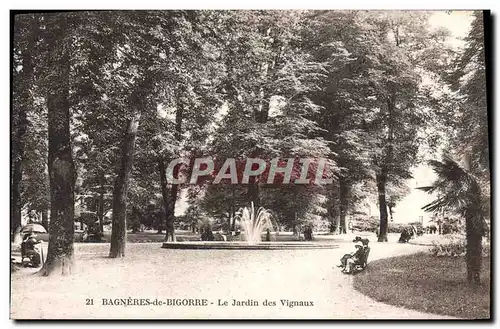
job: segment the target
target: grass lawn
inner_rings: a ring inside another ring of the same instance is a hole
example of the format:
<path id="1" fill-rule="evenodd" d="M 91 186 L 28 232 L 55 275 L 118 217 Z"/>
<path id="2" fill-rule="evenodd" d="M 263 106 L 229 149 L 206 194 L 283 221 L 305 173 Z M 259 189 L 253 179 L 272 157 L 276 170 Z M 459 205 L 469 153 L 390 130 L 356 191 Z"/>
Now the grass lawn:
<path id="1" fill-rule="evenodd" d="M 355 276 L 353 284 L 356 290 L 378 301 L 392 305 L 437 314 L 472 319 L 490 319 L 490 258 L 484 258 L 481 276 L 482 285 L 476 287 L 468 285 L 466 281 L 466 266 L 464 258 L 440 257 L 434 257 L 424 253 L 413 254 L 413 255 L 389 258 L 371 262 L 366 270 Z"/>

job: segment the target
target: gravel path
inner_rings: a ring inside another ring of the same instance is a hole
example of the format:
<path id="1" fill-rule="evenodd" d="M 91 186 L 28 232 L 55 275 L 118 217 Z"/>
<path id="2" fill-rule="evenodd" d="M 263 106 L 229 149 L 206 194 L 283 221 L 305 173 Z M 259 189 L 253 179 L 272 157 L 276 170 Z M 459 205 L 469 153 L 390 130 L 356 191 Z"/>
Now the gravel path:
<path id="1" fill-rule="evenodd" d="M 159 243 L 149 244 L 128 244 L 127 249 L 128 254 L 126 260 L 114 260 L 106 258 L 109 244 L 76 244 L 77 274 L 69 277 L 56 277 L 44 278 L 31 275 L 28 268 L 12 274 L 11 317 L 15 319 L 38 318 L 50 319 L 85 318 L 111 319 L 116 318 L 160 318 L 169 319 L 192 318 L 307 319 L 434 319 L 446 317 L 399 308 L 375 301 L 354 290 L 352 286 L 352 276 L 344 275 L 335 266 L 342 255 L 352 249 L 352 243 L 342 244 L 340 248 L 328 250 L 216 250 L 162 250 Z M 192 298 L 207 299 L 208 306 L 143 306 L 101 305 L 111 298 L 156 298 L 160 300 Z M 412 253 L 425 250 L 424 246 L 406 245 L 391 243 L 372 243 L 370 260 Z M 312 302 L 313 305 L 289 307 L 284 300 Z M 246 306 L 232 306 L 233 300 L 242 301 L 253 300 Z M 264 300 L 275 302 L 276 306 L 264 306 Z M 228 302 L 228 306 L 218 306 L 219 300 Z M 86 299 L 92 298 L 94 305 L 86 305 Z"/>

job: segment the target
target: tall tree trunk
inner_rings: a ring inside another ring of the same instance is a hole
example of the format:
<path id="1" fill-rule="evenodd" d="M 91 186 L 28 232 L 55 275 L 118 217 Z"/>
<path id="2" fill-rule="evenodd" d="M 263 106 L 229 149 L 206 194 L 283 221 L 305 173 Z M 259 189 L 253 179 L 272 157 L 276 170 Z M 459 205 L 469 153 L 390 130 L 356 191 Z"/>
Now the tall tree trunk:
<path id="1" fill-rule="evenodd" d="M 377 174 L 376 178 L 377 184 L 378 196 L 380 215 L 380 222 L 379 231 L 378 242 L 387 242 L 388 240 L 387 236 L 388 226 L 388 216 L 386 198 L 386 187 L 387 177 L 386 170 L 383 168 L 380 174 Z"/>
<path id="2" fill-rule="evenodd" d="M 23 15 L 26 19 L 26 21 L 21 19 L 16 21 L 16 29 L 20 29 L 27 28 L 26 36 L 26 46 L 22 48 L 22 69 L 18 76 L 19 82 L 14 85 L 19 86 L 19 90 L 14 91 L 20 94 L 19 101 L 14 103 L 13 110 L 17 118 L 14 122 L 15 126 L 13 128 L 15 134 L 12 139 L 12 151 L 11 155 L 13 164 L 12 173 L 11 189 L 12 193 L 11 212 L 11 228 L 13 235 L 19 230 L 22 224 L 21 219 L 22 206 L 21 197 L 22 165 L 24 158 L 25 141 L 24 140 L 28 124 L 27 113 L 29 108 L 33 107 L 34 103 L 31 91 L 33 86 L 34 74 L 32 53 L 37 37 L 37 27 L 35 19 L 30 15 Z M 27 21 L 27 26 L 24 25 Z"/>
<path id="3" fill-rule="evenodd" d="M 329 233 L 335 233 L 335 217 L 330 215 L 329 218 Z"/>
<path id="4" fill-rule="evenodd" d="M 21 226 L 21 214 L 22 210 L 21 195 L 22 167 L 22 163 L 24 156 L 24 144 L 23 140 L 26 132 L 27 120 L 25 110 L 22 105 L 19 109 L 17 128 L 17 132 L 12 142 L 12 157 L 13 161 L 12 180 L 12 184 L 11 188 L 12 192 L 11 213 L 11 228 L 13 235 Z"/>
<path id="5" fill-rule="evenodd" d="M 175 233 L 175 228 L 174 224 L 175 220 L 175 207 L 178 195 L 178 184 L 172 184 L 170 191 L 170 202 L 168 205 L 169 210 L 166 213 L 166 232 L 165 241 L 176 242 Z M 179 144 L 182 140 L 182 125 L 184 114 L 184 105 L 181 98 L 177 98 L 177 103 L 175 123 L 175 130 L 174 137 Z M 178 178 L 180 165 L 173 168 L 173 177 Z M 185 91 L 183 87 L 178 94 L 182 96 Z"/>
<path id="6" fill-rule="evenodd" d="M 337 209 L 336 201 L 337 203 L 336 192 L 336 188 L 333 184 L 330 186 L 332 190 L 329 192 L 328 197 L 328 208 L 327 208 L 329 223 L 329 232 L 333 234 L 338 234 L 337 227 L 338 229 L 337 216 L 338 218 Z"/>
<path id="7" fill-rule="evenodd" d="M 264 124 L 268 121 L 270 102 L 270 94 L 264 83 L 259 89 L 258 101 L 258 105 L 254 113 L 254 119 L 256 123 L 260 124 Z M 253 176 L 249 178 L 249 183 L 247 192 L 249 201 L 253 203 L 256 210 L 260 207 L 260 189 L 259 184 L 260 176 Z M 261 71 L 261 77 L 262 81 L 268 81 L 270 73 L 269 70 L 270 67 L 274 68 L 275 64 L 274 59 L 262 64 Z M 257 158 L 261 155 L 258 146 L 253 153 L 251 157 Z M 265 33 L 269 36 L 271 32 L 269 28 Z M 266 49 L 272 45 L 265 45 Z"/>
<path id="8" fill-rule="evenodd" d="M 465 217 L 466 231 L 466 253 L 467 279 L 468 283 L 480 284 L 480 275 L 482 263 L 482 239 L 484 232 L 484 223 L 481 216 L 481 204 L 480 191 L 472 201 L 468 213 Z M 464 164 L 464 169 L 469 172 L 471 171 L 472 161 L 472 157 L 470 153 L 466 153 L 463 160 Z"/>
<path id="9" fill-rule="evenodd" d="M 48 209 L 43 209 L 42 212 L 42 225 L 47 231 L 49 228 L 48 213 Z"/>
<path id="10" fill-rule="evenodd" d="M 171 208 L 169 205 L 169 193 L 167 184 L 166 173 L 166 168 L 164 159 L 162 157 L 158 157 L 158 165 L 160 177 L 160 181 L 162 197 L 163 201 L 165 218 L 165 223 L 166 225 L 169 217 L 169 212 Z M 163 222 L 161 220 L 160 222 L 157 233 L 160 234 L 162 233 L 162 226 Z M 166 235 L 165 240 L 167 240 L 167 236 Z M 168 234 L 168 229 L 167 232 Z"/>
<path id="11" fill-rule="evenodd" d="M 260 190 L 258 181 L 257 177 L 253 176 L 249 177 L 249 183 L 247 193 L 249 202 L 253 202 L 255 210 L 257 210 L 260 206 Z"/>
<path id="12" fill-rule="evenodd" d="M 74 240 L 74 188 L 76 176 L 72 153 L 70 129 L 69 84 L 70 56 L 67 48 L 66 33 L 61 17 L 55 17 L 59 22 L 53 27 L 48 39 L 52 53 L 50 59 L 51 76 L 47 96 L 49 149 L 48 154 L 48 163 L 51 197 L 50 230 L 47 259 L 40 273 L 46 276 L 61 270 L 61 274 L 70 274 L 72 270 L 74 250 L 73 246 Z"/>
<path id="13" fill-rule="evenodd" d="M 346 216 L 348 208 L 348 199 L 349 187 L 346 181 L 342 178 L 339 181 L 339 196 L 340 206 L 339 227 L 339 233 L 341 234 L 345 234 L 347 233 L 346 228 Z"/>
<path id="14" fill-rule="evenodd" d="M 378 194 L 380 217 L 380 221 L 378 242 L 387 242 L 388 240 L 387 236 L 388 230 L 388 216 L 386 194 L 386 189 L 388 173 L 388 164 L 392 163 L 394 150 L 393 146 L 394 140 L 394 111 L 396 104 L 396 97 L 394 91 L 392 96 L 387 99 L 388 127 L 388 133 L 385 160 L 381 166 L 380 171 L 376 176 Z"/>
<path id="15" fill-rule="evenodd" d="M 100 188 L 99 189 L 99 197 L 98 202 L 97 215 L 99 223 L 99 229 L 101 233 L 105 230 L 103 230 L 104 208 L 104 201 L 105 203 L 104 196 L 105 191 L 104 182 L 105 184 L 104 174 L 101 173 L 99 179 Z"/>
<path id="16" fill-rule="evenodd" d="M 233 184 L 231 184 L 231 195 L 232 193 L 231 202 L 231 212 L 232 222 L 230 230 L 234 232 L 236 231 L 236 219 L 235 215 L 236 211 L 236 207 L 235 190 L 235 185 Z"/>
<path id="17" fill-rule="evenodd" d="M 226 233 L 228 237 L 231 235 L 231 226 L 232 222 L 231 211 L 232 207 L 229 208 L 229 209 L 227 221 L 227 228 Z"/>
<path id="18" fill-rule="evenodd" d="M 467 216 L 466 221 L 466 237 L 467 241 L 466 248 L 467 279 L 468 283 L 480 284 L 480 276 L 482 261 L 482 231 L 477 229 L 477 222 L 475 226 L 474 220 L 471 216 Z"/>
<path id="19" fill-rule="evenodd" d="M 174 227 L 175 213 L 175 204 L 177 199 L 178 189 L 178 185 L 172 184 L 169 192 L 167 184 L 165 163 L 163 158 L 158 158 L 158 164 L 160 176 L 160 182 L 165 212 L 165 222 L 166 230 L 165 241 L 175 241 L 175 231 Z M 176 166 L 173 171 L 173 177 L 178 178 L 179 166 Z M 161 233 L 161 225 L 158 232 Z"/>
<path id="20" fill-rule="evenodd" d="M 126 236 L 127 223 L 126 221 L 127 195 L 130 176 L 132 171 L 136 137 L 140 118 L 140 114 L 136 113 L 127 123 L 127 127 L 122 146 L 122 152 L 119 171 L 115 183 L 113 193 L 112 231 L 109 258 L 120 258 L 125 256 Z"/>
<path id="21" fill-rule="evenodd" d="M 340 215 L 338 212 L 334 217 L 334 234 L 340 234 Z"/>
<path id="22" fill-rule="evenodd" d="M 340 234 L 340 203 L 338 202 L 340 199 L 340 184 L 338 185 L 332 185 L 332 189 L 333 191 L 332 195 L 332 199 L 333 205 L 332 203 L 331 208 L 333 223 L 333 233 L 336 234 Z"/>
<path id="23" fill-rule="evenodd" d="M 22 210 L 21 195 L 22 167 L 22 161 L 24 157 L 24 146 L 22 140 L 24 139 L 24 135 L 26 131 L 27 120 L 26 119 L 26 114 L 24 110 L 20 108 L 19 113 L 19 122 L 17 125 L 17 131 L 15 139 L 12 142 L 12 157 L 13 161 L 12 180 L 12 184 L 11 188 L 12 192 L 11 213 L 11 229 L 14 237 L 15 232 L 19 230 L 22 224 L 21 217 Z"/>
<path id="24" fill-rule="evenodd" d="M 132 224 L 131 233 L 135 233 L 139 232 L 140 228 L 140 214 L 136 206 L 133 206 L 132 209 L 132 213 L 131 213 L 133 220 Z"/>
<path id="25" fill-rule="evenodd" d="M 160 211 L 158 222 L 159 223 L 158 225 L 157 234 L 162 234 L 163 232 L 163 226 L 166 224 L 167 218 L 166 212 L 168 212 L 167 208 L 165 211 L 161 212 Z"/>
<path id="26" fill-rule="evenodd" d="M 171 187 L 170 194 L 170 209 L 167 215 L 166 222 L 166 234 L 165 241 L 169 241 L 174 242 L 176 241 L 175 236 L 175 230 L 174 226 L 175 216 L 175 205 L 177 200 L 178 190 L 178 185 L 174 183 Z M 178 165 L 174 170 L 174 177 L 177 177 L 178 169 Z"/>

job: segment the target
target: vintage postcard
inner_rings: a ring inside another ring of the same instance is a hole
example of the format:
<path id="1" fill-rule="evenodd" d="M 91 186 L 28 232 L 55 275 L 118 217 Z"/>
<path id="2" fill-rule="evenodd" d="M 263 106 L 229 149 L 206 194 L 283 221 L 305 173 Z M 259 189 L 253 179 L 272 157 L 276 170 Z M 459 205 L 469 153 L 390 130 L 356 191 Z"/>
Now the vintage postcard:
<path id="1" fill-rule="evenodd" d="M 490 156 L 487 113 L 492 104 L 487 91 L 491 86 L 490 11 L 310 10 L 116 10 L 112 11 L 11 11 L 11 99 L 10 318 L 16 320 L 37 319 L 491 319 L 490 308 Z"/>

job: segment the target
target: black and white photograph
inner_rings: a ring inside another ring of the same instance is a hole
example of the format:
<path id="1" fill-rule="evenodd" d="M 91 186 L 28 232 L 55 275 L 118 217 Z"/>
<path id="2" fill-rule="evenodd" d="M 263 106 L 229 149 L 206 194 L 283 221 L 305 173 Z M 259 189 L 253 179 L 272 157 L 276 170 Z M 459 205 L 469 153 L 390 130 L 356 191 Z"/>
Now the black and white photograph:
<path id="1" fill-rule="evenodd" d="M 10 319 L 15 320 L 258 320 L 492 320 L 490 139 L 492 100 L 491 12 L 487 10 L 420 10 L 261 9 L 79 10 L 10 10 Z"/>

